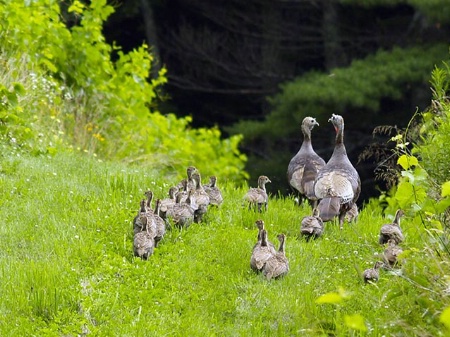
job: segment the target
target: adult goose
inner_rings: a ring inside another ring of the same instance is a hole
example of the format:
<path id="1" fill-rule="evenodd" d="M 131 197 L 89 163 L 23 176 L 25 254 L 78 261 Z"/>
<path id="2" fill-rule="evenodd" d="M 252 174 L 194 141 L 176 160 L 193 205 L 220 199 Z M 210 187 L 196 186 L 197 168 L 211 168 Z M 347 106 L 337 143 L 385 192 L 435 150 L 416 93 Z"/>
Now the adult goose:
<path id="1" fill-rule="evenodd" d="M 345 216 L 348 211 L 353 207 L 359 196 L 361 189 L 361 183 L 359 175 L 347 156 L 346 149 L 344 143 L 344 120 L 342 116 L 333 114 L 329 121 L 332 122 L 336 132 L 336 137 L 334 150 L 330 159 L 319 171 L 314 186 L 315 195 L 320 201 L 318 206 L 321 218 L 324 222 L 333 220 L 338 215 L 340 228 L 342 229 Z"/>
<path id="2" fill-rule="evenodd" d="M 303 134 L 303 142 L 297 154 L 290 160 L 287 171 L 287 178 L 290 186 L 299 192 L 301 199 L 300 204 L 304 198 L 308 199 L 313 208 L 317 203 L 317 199 L 314 190 L 314 184 L 318 171 L 325 165 L 325 161 L 314 151 L 311 140 L 311 132 L 314 127 L 319 125 L 315 118 L 309 117 L 305 117 L 302 122 L 301 126 L 301 130 Z"/>

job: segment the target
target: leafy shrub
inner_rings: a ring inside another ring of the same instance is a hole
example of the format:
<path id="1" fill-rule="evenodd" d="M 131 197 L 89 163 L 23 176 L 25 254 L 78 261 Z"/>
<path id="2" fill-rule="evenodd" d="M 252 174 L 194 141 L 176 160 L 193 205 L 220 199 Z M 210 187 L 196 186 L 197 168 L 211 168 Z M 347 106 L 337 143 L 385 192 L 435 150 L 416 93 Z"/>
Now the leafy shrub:
<path id="1" fill-rule="evenodd" d="M 146 44 L 126 54 L 118 47 L 107 44 L 102 34 L 102 24 L 114 10 L 105 0 L 93 1 L 89 6 L 75 0 L 68 9 L 68 13 L 63 14 L 57 2 L 46 0 L 26 1 L 10 0 L 0 3 L 0 40 L 3 50 L 3 61 L 24 54 L 26 65 L 13 64 L 11 68 L 19 65 L 22 75 L 13 72 L 3 73 L 4 88 L 0 88 L 5 103 L 2 114 L 4 122 L 9 124 L 4 128 L 4 134 L 13 129 L 21 135 L 9 138 L 26 140 L 26 133 L 39 127 L 29 127 L 30 115 L 34 123 L 47 126 L 49 130 L 35 134 L 51 134 L 59 139 L 63 134 L 66 142 L 81 150 L 99 155 L 103 158 L 122 160 L 159 169 L 163 175 L 171 177 L 178 174 L 189 164 L 195 164 L 207 174 L 215 174 L 239 180 L 247 177 L 244 167 L 247 158 L 237 150 L 243 136 L 237 135 L 223 140 L 218 129 L 191 129 L 191 117 L 179 118 L 172 114 L 164 116 L 158 112 L 157 105 L 160 98 L 159 92 L 166 81 L 166 69 L 162 68 L 156 78 L 148 78 L 154 61 Z M 69 28 L 62 22 L 61 17 L 78 23 Z M 53 141 L 51 146 L 44 146 L 39 152 L 55 149 Z M 119 56 L 114 63 L 110 57 L 113 51 Z M 22 100 L 16 99 L 19 94 L 23 96 Z"/>

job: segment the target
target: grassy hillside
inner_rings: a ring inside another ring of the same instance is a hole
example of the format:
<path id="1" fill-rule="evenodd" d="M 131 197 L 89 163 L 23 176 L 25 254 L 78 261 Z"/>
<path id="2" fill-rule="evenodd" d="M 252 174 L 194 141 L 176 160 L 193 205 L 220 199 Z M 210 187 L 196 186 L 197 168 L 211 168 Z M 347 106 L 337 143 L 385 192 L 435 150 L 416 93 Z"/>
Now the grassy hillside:
<path id="1" fill-rule="evenodd" d="M 323 237 L 310 243 L 298 237 L 301 217 L 309 213 L 309 209 L 295 205 L 293 199 L 271 196 L 268 213 L 259 215 L 241 207 L 241 199 L 248 186 L 237 187 L 230 181 L 217 181 L 224 192 L 225 202 L 219 209 L 211 209 L 204 224 L 194 224 L 185 231 L 174 229 L 168 233 L 148 262 L 132 257 L 132 221 L 145 190 L 150 189 L 159 197 L 165 197 L 172 183 L 159 179 L 157 173 L 138 168 L 103 162 L 75 153 L 59 153 L 54 156 L 31 157 L 12 150 L 2 153 L 0 165 L 0 252 L 1 336 L 271 336 L 314 336 L 329 333 L 339 336 L 359 335 L 376 336 L 440 336 L 446 332 L 439 322 L 439 314 L 449 301 L 444 296 L 448 281 L 442 276 L 449 267 L 435 259 L 424 231 L 409 225 L 407 215 L 401 223 L 407 239 L 403 246 L 406 251 L 402 269 L 395 272 L 382 270 L 379 282 L 374 285 L 364 285 L 359 273 L 373 265 L 384 248 L 376 242 L 381 224 L 389 222 L 375 206 L 367 205 L 361 213 L 358 222 L 339 231 L 338 226 L 328 223 Z M 249 261 L 257 233 L 254 223 L 260 217 L 265 220 L 271 241 L 276 241 L 276 233 L 287 233 L 286 251 L 290 262 L 290 272 L 284 279 L 268 281 L 250 270 Z M 316 303 L 317 298 L 325 294 L 325 303 Z"/>

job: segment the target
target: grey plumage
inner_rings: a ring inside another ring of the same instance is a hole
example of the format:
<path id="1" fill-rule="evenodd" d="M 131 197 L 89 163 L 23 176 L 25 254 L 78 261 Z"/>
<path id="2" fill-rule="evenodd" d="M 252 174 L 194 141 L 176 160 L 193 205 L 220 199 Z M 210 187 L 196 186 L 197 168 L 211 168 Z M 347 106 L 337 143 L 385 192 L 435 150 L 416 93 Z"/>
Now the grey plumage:
<path id="1" fill-rule="evenodd" d="M 336 139 L 333 153 L 326 165 L 319 170 L 314 187 L 315 195 L 320 201 L 318 206 L 321 217 L 324 222 L 333 220 L 337 215 L 339 218 L 339 225 L 342 230 L 344 219 L 346 214 L 357 200 L 359 196 L 361 188 L 361 181 L 358 173 L 348 158 L 344 142 L 344 121 L 342 116 L 333 114 L 329 121 L 332 122 L 336 131 Z"/>
<path id="2" fill-rule="evenodd" d="M 404 251 L 401 247 L 397 245 L 396 241 L 393 239 L 389 239 L 387 243 L 388 247 L 384 250 L 383 257 L 386 266 L 392 267 L 391 268 L 396 266 L 398 262 L 398 256 Z"/>
<path id="3" fill-rule="evenodd" d="M 209 183 L 203 186 L 205 191 L 208 195 L 210 200 L 210 204 L 216 206 L 218 206 L 222 204 L 223 200 L 223 196 L 221 190 L 218 188 L 217 183 L 217 177 L 212 175 L 209 179 Z"/>
<path id="4" fill-rule="evenodd" d="M 159 242 L 162 240 L 166 232 L 166 223 L 162 217 L 160 216 L 160 212 L 161 200 L 157 198 L 155 205 L 154 215 L 156 226 L 156 231 L 154 241 L 155 239 L 155 247 L 158 247 Z"/>
<path id="5" fill-rule="evenodd" d="M 263 209 L 266 210 L 268 209 L 268 196 L 265 185 L 271 182 L 267 176 L 262 175 L 258 179 L 258 188 L 250 188 L 248 192 L 245 194 L 244 199 L 248 204 L 248 208 L 251 209 L 253 208 L 259 212 L 262 212 Z"/>
<path id="6" fill-rule="evenodd" d="M 262 271 L 264 276 L 269 280 L 283 277 L 289 272 L 289 263 L 287 258 L 285 254 L 285 241 L 286 237 L 285 234 L 279 234 L 277 237 L 280 243 L 279 250 L 267 260 L 263 267 Z"/>
<path id="7" fill-rule="evenodd" d="M 142 199 L 140 203 L 140 208 L 137 215 L 134 217 L 133 222 L 133 228 L 134 234 L 135 234 L 144 230 L 147 223 L 147 219 L 146 212 L 147 212 L 146 207 L 146 200 Z"/>
<path id="8" fill-rule="evenodd" d="M 356 203 L 354 203 L 350 209 L 347 212 L 344 219 L 349 223 L 352 223 L 358 221 L 359 211 Z"/>
<path id="9" fill-rule="evenodd" d="M 320 216 L 318 208 L 316 208 L 318 207 L 314 208 L 313 213 L 311 216 L 307 216 L 303 217 L 301 223 L 300 234 L 306 238 L 308 240 L 312 238 L 315 239 L 315 238 L 319 238 L 322 234 L 324 230 L 324 224 Z"/>
<path id="10" fill-rule="evenodd" d="M 289 162 L 287 173 L 287 178 L 290 186 L 299 192 L 301 198 L 307 198 L 314 207 L 317 203 L 317 199 L 314 190 L 314 184 L 318 171 L 325 165 L 325 161 L 314 151 L 311 140 L 311 132 L 315 125 L 319 126 L 315 118 L 309 117 L 305 117 L 302 122 L 301 128 L 303 135 L 303 142 L 298 152 Z"/>
<path id="11" fill-rule="evenodd" d="M 166 214 L 167 218 L 172 219 L 174 225 L 180 228 L 186 228 L 190 226 L 194 220 L 194 209 L 191 203 L 191 196 L 192 192 L 190 191 L 186 200 L 186 201 L 182 202 L 181 199 L 182 195 L 178 193 L 175 204 L 170 210 L 169 208 Z"/>
<path id="12" fill-rule="evenodd" d="M 365 283 L 373 282 L 377 282 L 379 279 L 379 269 L 385 264 L 381 261 L 377 261 L 374 266 L 373 268 L 366 269 L 363 273 L 363 279 Z"/>
<path id="13" fill-rule="evenodd" d="M 133 245 L 134 255 L 141 258 L 142 259 L 146 260 L 153 254 L 154 250 L 154 238 L 148 231 L 144 230 L 135 234 L 134 237 Z"/>
<path id="14" fill-rule="evenodd" d="M 250 260 L 250 265 L 252 270 L 256 272 L 261 272 L 267 260 L 271 258 L 276 252 L 275 248 L 268 241 L 267 235 L 267 231 L 263 228 L 264 229 L 259 229 L 258 238 L 257 242 L 253 248 L 252 253 Z"/>
<path id="15" fill-rule="evenodd" d="M 400 219 L 404 214 L 404 212 L 400 209 L 399 208 L 396 212 L 394 219 L 392 223 L 383 225 L 380 229 L 379 240 L 379 244 L 383 244 L 387 243 L 389 239 L 393 239 L 397 245 L 398 244 L 401 243 L 404 239 L 403 233 L 400 227 Z"/>
<path id="16" fill-rule="evenodd" d="M 178 192 L 178 188 L 174 186 L 170 188 L 168 192 L 169 198 L 162 199 L 160 205 L 160 211 L 164 213 L 170 208 L 172 208 L 176 201 L 176 193 Z"/>
<path id="17" fill-rule="evenodd" d="M 195 184 L 195 188 L 191 196 L 193 202 L 195 203 L 196 207 L 194 214 L 194 220 L 197 224 L 202 221 L 203 217 L 207 212 L 209 204 L 210 204 L 210 200 L 209 196 L 204 189 L 201 182 L 201 176 L 199 172 L 195 171 L 191 176 Z"/>

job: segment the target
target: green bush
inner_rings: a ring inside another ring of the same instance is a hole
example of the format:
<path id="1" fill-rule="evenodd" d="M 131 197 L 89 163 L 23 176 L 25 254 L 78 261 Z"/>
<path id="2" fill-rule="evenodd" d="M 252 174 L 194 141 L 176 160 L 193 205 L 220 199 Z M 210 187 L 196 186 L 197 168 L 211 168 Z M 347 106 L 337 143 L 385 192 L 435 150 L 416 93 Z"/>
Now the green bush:
<path id="1" fill-rule="evenodd" d="M 102 34 L 102 24 L 114 10 L 105 0 L 93 1 L 89 6 L 75 0 L 64 15 L 57 2 L 46 0 L 27 2 L 11 0 L 0 3 L 0 41 L 2 48 L 0 59 L 9 64 L 8 71 L 4 71 L 1 78 L 3 86 L 0 90 L 4 103 L 1 112 L 4 125 L 1 131 L 11 139 L 24 143 L 30 138 L 26 133 L 34 133 L 35 142 L 26 142 L 34 148 L 43 141 L 37 138 L 56 138 L 39 148 L 39 152 L 55 151 L 57 143 L 72 144 L 74 148 L 109 159 L 115 159 L 159 169 L 162 175 L 169 177 L 178 176 L 190 163 L 198 166 L 206 174 L 216 174 L 226 177 L 241 180 L 247 177 L 244 167 L 247 158 L 237 150 L 243 136 L 237 135 L 223 140 L 218 129 L 194 129 L 190 127 L 191 117 L 179 118 L 172 114 L 162 115 L 157 108 L 162 88 L 167 81 L 165 67 L 156 78 L 149 78 L 153 63 L 153 57 L 145 44 L 129 53 L 123 53 L 119 47 L 107 44 Z M 63 23 L 62 17 L 76 23 L 70 29 Z M 113 51 L 118 55 L 117 61 L 111 61 Z"/>

